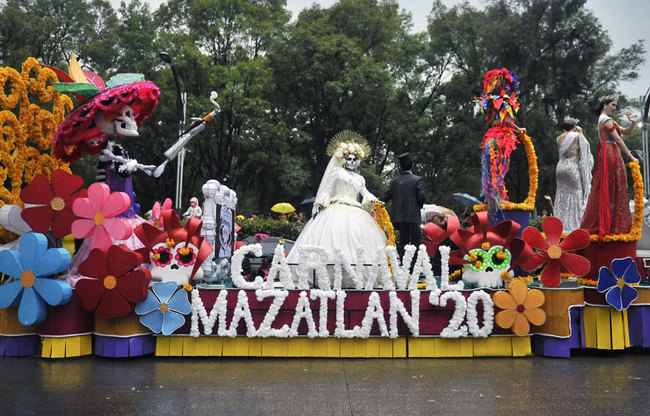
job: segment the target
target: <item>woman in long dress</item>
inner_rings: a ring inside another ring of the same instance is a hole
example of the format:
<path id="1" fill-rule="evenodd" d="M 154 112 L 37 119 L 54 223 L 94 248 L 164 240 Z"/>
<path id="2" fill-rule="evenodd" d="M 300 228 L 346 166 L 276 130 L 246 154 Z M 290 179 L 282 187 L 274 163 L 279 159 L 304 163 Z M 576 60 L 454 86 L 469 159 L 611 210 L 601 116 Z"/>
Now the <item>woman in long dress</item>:
<path id="1" fill-rule="evenodd" d="M 291 250 L 287 260 L 291 264 L 298 264 L 301 260 L 300 252 L 306 247 L 313 246 L 325 249 L 329 255 L 328 263 L 333 263 L 336 250 L 340 249 L 353 264 L 372 261 L 377 248 L 386 246 L 386 236 L 371 215 L 372 207 L 377 198 L 366 189 L 364 177 L 356 172 L 360 162 L 368 153 L 368 146 L 362 136 L 350 131 L 343 131 L 335 136 L 328 147 L 328 151 L 332 156 L 321 182 L 315 199 L 313 216 L 306 224 Z M 365 252 L 365 258 L 357 258 L 358 250 L 361 246 Z"/>
<path id="2" fill-rule="evenodd" d="M 594 163 L 589 144 L 582 132 L 582 128 L 577 125 L 578 120 L 571 118 L 566 118 L 562 125 L 564 132 L 556 139 L 559 153 L 559 161 L 556 168 L 556 176 L 557 182 L 554 214 L 562 221 L 565 233 L 569 233 L 581 227 L 580 226 L 591 188 L 592 177 L 591 173 Z"/>
<path id="3" fill-rule="evenodd" d="M 638 161 L 630 152 L 621 137 L 622 134 L 629 134 L 633 129 L 637 118 L 632 112 L 627 112 L 626 116 L 631 123 L 625 128 L 621 128 L 611 117 L 617 109 L 617 96 L 611 96 L 601 97 L 599 106 L 596 111 L 599 115 L 598 128 L 600 138 L 596 159 L 592 185 L 586 210 L 580 228 L 586 229 L 591 234 L 598 234 L 601 238 L 607 234 L 620 234 L 627 233 L 631 230 L 632 218 L 629 207 L 629 198 L 627 190 L 627 176 L 621 153 L 624 153 L 632 161 Z"/>

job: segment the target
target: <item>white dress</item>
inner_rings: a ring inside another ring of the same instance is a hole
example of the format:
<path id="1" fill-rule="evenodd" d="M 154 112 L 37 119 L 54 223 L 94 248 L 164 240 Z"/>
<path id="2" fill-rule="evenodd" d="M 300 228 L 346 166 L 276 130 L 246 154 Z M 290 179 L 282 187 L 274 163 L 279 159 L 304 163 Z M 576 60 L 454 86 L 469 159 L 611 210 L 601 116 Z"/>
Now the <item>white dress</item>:
<path id="1" fill-rule="evenodd" d="M 369 212 L 373 202 L 376 198 L 365 188 L 365 179 L 360 175 L 340 167 L 336 167 L 324 176 L 315 204 L 323 207 L 319 213 L 306 224 L 291 250 L 288 259 L 289 263 L 298 264 L 301 249 L 306 246 L 315 246 L 325 249 L 329 254 L 329 262 L 333 264 L 335 249 L 341 249 L 354 265 L 359 261 L 364 262 L 370 262 L 374 257 L 378 247 L 385 247 L 387 241 L 384 233 Z M 365 259 L 357 259 L 357 249 L 362 246 L 365 250 Z M 294 271 L 294 280 L 298 281 L 295 273 L 296 267 L 291 267 Z M 358 195 L 362 195 L 362 204 L 357 199 Z"/>
<path id="2" fill-rule="evenodd" d="M 580 228 L 581 223 L 591 188 L 592 177 L 591 173 L 594 163 L 588 141 L 580 134 L 576 132 L 561 135 L 557 139 L 559 154 L 559 161 L 556 168 L 557 183 L 554 215 L 563 222 L 563 232 L 568 233 Z"/>

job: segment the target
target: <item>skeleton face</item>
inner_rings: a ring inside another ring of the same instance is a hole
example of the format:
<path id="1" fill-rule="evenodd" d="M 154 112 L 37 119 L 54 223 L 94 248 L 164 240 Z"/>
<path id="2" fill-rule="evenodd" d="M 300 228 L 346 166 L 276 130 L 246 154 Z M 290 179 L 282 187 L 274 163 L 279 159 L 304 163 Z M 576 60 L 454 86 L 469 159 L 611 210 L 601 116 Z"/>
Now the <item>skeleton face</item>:
<path id="1" fill-rule="evenodd" d="M 124 105 L 115 115 L 115 119 L 103 112 L 98 112 L 95 118 L 95 124 L 100 130 L 108 135 L 119 135 L 129 137 L 138 137 L 137 125 L 133 110 L 130 106 Z"/>
<path id="2" fill-rule="evenodd" d="M 350 170 L 350 171 L 354 170 L 357 166 L 357 160 L 358 160 L 356 156 L 352 154 L 351 154 L 346 157 L 345 168 L 346 170 Z"/>
<path id="3" fill-rule="evenodd" d="M 151 270 L 152 279 L 155 281 L 167 282 L 172 281 L 182 286 L 190 281 L 190 277 L 196 261 L 198 251 L 197 247 L 190 243 L 181 242 L 176 245 L 170 239 L 168 242 L 159 243 L 152 248 L 150 252 Z M 195 278 L 202 278 L 202 269 L 198 269 Z"/>
<path id="4" fill-rule="evenodd" d="M 465 270 L 463 274 L 463 281 L 475 284 L 479 287 L 497 287 L 502 286 L 502 272 L 506 272 L 510 268 L 511 258 L 510 251 L 501 246 L 495 245 L 486 251 L 480 248 L 472 250 L 464 257 L 471 262 L 465 266 Z M 509 272 L 509 277 L 512 277 L 513 272 Z"/>

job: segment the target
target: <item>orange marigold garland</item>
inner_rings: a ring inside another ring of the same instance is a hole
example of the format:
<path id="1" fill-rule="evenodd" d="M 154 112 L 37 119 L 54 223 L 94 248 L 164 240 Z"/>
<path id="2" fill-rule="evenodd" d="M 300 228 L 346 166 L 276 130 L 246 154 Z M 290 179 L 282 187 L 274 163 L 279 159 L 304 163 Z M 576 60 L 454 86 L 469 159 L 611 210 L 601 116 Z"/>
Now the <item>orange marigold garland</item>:
<path id="1" fill-rule="evenodd" d="M 23 205 L 20 196 L 20 190 L 38 174 L 50 175 L 53 170 L 61 168 L 69 172 L 68 164 L 59 161 L 51 156 L 51 142 L 56 128 L 73 106 L 70 97 L 54 91 L 53 83 L 59 81 L 54 72 L 48 68 L 43 68 L 35 58 L 29 58 L 23 63 L 21 73 L 10 67 L 0 68 L 0 127 L 2 134 L 0 141 L 0 207 L 6 203 Z M 10 241 L 16 237 L 0 226 L 0 240 Z M 30 103 L 30 97 L 36 97 L 40 102 Z M 8 96 L 6 92 L 10 84 L 11 92 Z M 52 108 L 51 112 L 45 108 Z"/>
<path id="2" fill-rule="evenodd" d="M 387 235 L 387 245 L 396 246 L 394 228 L 387 210 L 386 210 L 385 206 L 378 202 L 374 202 L 375 220 L 380 227 Z"/>

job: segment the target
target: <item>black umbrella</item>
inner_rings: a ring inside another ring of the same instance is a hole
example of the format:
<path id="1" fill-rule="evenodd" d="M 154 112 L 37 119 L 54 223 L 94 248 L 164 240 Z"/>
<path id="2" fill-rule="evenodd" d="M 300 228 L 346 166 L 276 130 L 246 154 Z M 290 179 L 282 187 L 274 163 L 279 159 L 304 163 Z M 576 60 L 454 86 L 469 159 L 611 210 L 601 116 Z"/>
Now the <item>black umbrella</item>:
<path id="1" fill-rule="evenodd" d="M 466 193 L 454 193 L 453 195 L 454 199 L 464 205 L 469 207 L 473 207 L 475 205 L 479 205 L 483 204 L 483 202 L 477 198 Z"/>
<path id="2" fill-rule="evenodd" d="M 294 244 L 294 241 L 283 239 L 279 237 L 270 237 L 272 236 L 266 238 L 261 241 L 262 249 L 262 256 L 266 256 L 273 255 L 275 251 L 276 246 L 280 243 L 281 239 L 284 243 L 284 252 L 286 253 L 290 251 Z"/>

